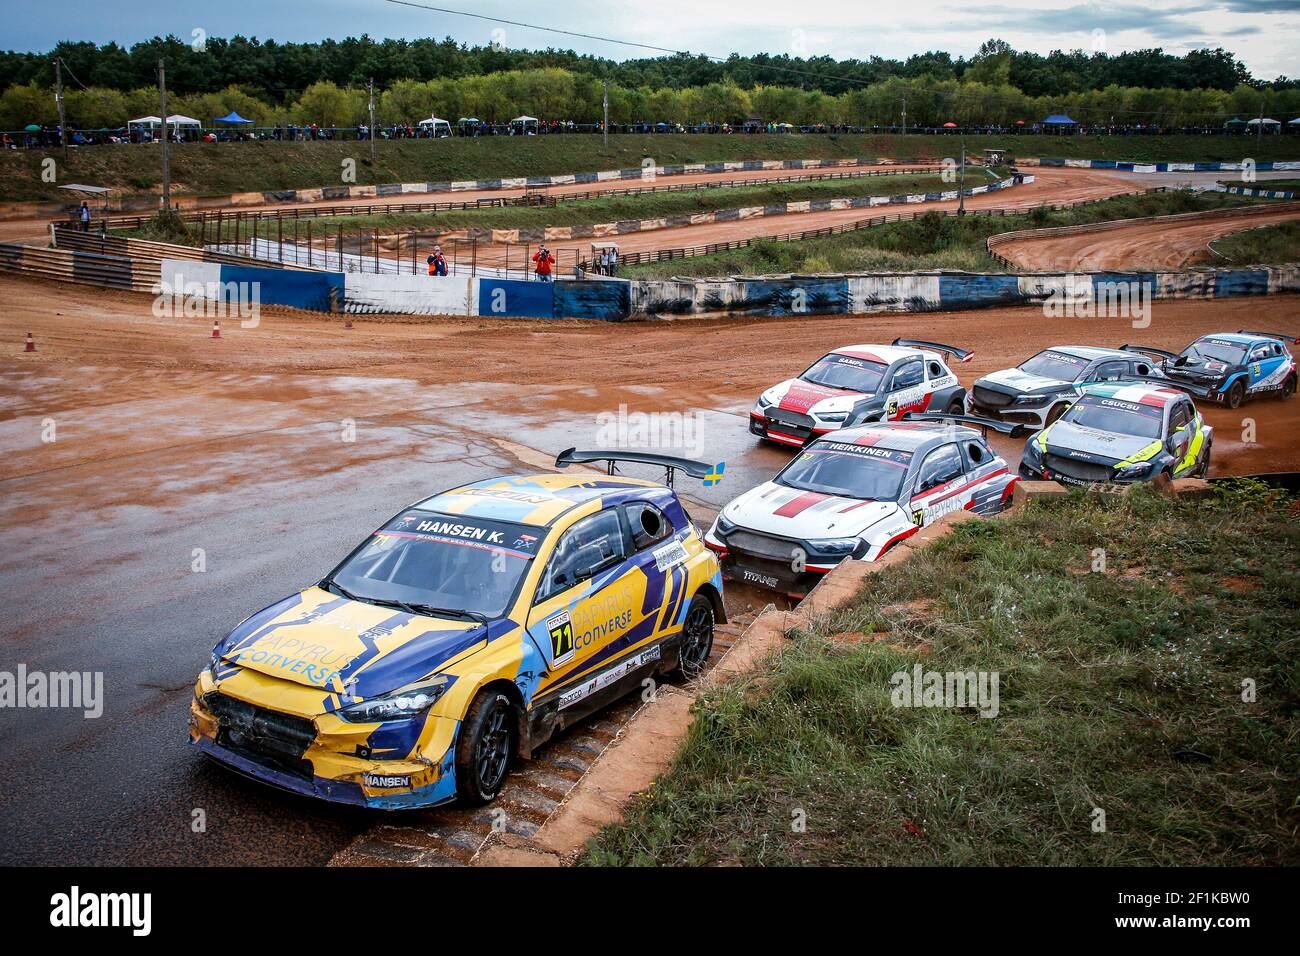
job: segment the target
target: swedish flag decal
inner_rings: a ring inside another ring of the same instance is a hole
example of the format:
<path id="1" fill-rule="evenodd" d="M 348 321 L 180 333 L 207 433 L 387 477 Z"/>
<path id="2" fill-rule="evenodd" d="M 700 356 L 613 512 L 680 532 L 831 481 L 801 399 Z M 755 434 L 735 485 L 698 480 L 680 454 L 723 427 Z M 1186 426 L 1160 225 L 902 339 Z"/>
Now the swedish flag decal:
<path id="1" fill-rule="evenodd" d="M 719 462 L 713 468 L 713 470 L 704 477 L 703 482 L 704 486 L 713 486 L 719 484 L 722 480 L 725 469 L 725 462 Z"/>

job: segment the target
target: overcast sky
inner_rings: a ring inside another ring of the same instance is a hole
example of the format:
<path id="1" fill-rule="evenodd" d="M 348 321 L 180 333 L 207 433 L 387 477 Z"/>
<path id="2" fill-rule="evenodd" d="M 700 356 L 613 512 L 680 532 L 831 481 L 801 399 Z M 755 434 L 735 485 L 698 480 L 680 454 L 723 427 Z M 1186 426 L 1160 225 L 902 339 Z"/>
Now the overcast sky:
<path id="1" fill-rule="evenodd" d="M 445 7 L 670 48 L 714 55 L 765 52 L 864 58 L 874 54 L 895 59 L 926 50 L 946 50 L 955 55 L 972 55 L 985 38 L 1000 37 L 1016 48 L 1046 53 L 1057 48 L 1105 49 L 1110 52 L 1158 46 L 1178 55 L 1196 47 L 1223 47 L 1236 53 L 1258 78 L 1300 75 L 1300 0 L 1037 0 L 1021 5 L 1009 0 L 716 0 L 576 0 L 527 3 L 520 0 L 442 0 Z M 169 0 L 110 0 L 96 4 L 81 0 L 6 1 L 0 48 L 44 51 L 60 40 L 116 41 L 125 46 L 154 35 L 171 33 L 186 39 L 198 28 L 213 36 L 247 35 L 284 41 L 308 41 L 367 33 L 373 37 L 452 36 L 467 43 L 491 43 L 495 34 L 508 48 L 560 47 L 623 59 L 652 52 L 394 4 L 385 0 Z"/>

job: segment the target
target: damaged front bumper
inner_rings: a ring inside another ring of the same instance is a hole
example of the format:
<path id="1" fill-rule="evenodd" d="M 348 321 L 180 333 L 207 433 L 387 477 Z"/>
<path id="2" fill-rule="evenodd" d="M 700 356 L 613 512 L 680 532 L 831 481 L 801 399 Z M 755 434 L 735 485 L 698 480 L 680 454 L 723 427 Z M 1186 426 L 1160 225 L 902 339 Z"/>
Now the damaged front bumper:
<path id="1" fill-rule="evenodd" d="M 222 720 L 197 694 L 191 701 L 190 744 L 228 768 L 256 780 L 296 794 L 344 804 L 390 810 L 435 806 L 456 799 L 454 744 L 458 721 L 439 717 L 428 718 L 449 723 L 450 741 L 438 763 L 424 759 L 379 760 L 331 750 L 327 734 L 305 742 L 271 724 L 290 718 L 242 705 L 260 712 L 254 717 Z"/>

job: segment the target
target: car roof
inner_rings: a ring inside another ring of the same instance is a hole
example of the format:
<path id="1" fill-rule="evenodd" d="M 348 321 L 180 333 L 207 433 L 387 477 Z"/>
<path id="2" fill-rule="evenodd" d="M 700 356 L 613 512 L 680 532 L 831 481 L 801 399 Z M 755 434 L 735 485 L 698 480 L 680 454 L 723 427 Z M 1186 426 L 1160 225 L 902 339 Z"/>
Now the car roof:
<path id="1" fill-rule="evenodd" d="M 656 501 L 673 495 L 664 485 L 631 477 L 599 475 L 588 472 L 490 478 L 451 489 L 418 502 L 413 508 L 539 526 L 550 525 L 563 515 L 591 502 L 645 497 Z"/>
<path id="2" fill-rule="evenodd" d="M 868 344 L 861 344 L 842 347 L 831 350 L 830 354 L 838 354 L 870 361 L 878 362 L 887 366 L 899 360 L 910 356 L 923 355 L 927 357 L 940 358 L 938 354 L 932 351 L 914 347 Z"/>
<path id="3" fill-rule="evenodd" d="M 1199 336 L 1196 341 L 1203 341 L 1209 339 L 1221 340 L 1245 346 L 1266 342 L 1270 343 L 1285 344 L 1278 339 L 1265 335 L 1246 333 L 1228 333 L 1209 333 Z"/>
<path id="4" fill-rule="evenodd" d="M 1152 384 L 1140 383 L 1112 382 L 1082 386 L 1082 394 L 1153 406 L 1164 407 L 1179 398 L 1187 396 L 1180 390 Z"/>
<path id="5" fill-rule="evenodd" d="M 1102 347 L 1068 345 L 1070 346 L 1052 346 L 1041 351 L 1054 351 L 1091 361 L 1096 359 L 1113 357 L 1122 358 L 1136 358 L 1135 354 L 1117 349 Z"/>
<path id="6" fill-rule="evenodd" d="M 901 421 L 897 422 L 873 423 L 840 429 L 820 438 L 818 442 L 839 442 L 911 452 L 923 451 L 934 445 L 980 437 L 979 431 L 967 427 L 943 422 Z"/>

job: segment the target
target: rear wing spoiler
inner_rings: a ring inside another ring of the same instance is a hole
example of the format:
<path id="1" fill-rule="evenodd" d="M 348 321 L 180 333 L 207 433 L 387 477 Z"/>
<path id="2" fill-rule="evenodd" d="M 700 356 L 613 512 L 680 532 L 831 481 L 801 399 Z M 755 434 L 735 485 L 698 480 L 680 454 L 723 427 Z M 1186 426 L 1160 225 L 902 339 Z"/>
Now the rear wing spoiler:
<path id="1" fill-rule="evenodd" d="M 896 347 L 902 346 L 909 347 L 927 348 L 950 354 L 962 363 L 970 362 L 974 355 L 974 351 L 962 349 L 954 346 L 923 340 L 896 338 L 891 344 Z"/>
<path id="2" fill-rule="evenodd" d="M 1167 359 L 1173 359 L 1177 358 L 1177 354 L 1173 352 L 1156 348 L 1139 346 L 1130 344 L 1124 344 L 1119 349 L 1123 351 L 1149 355 Z"/>
<path id="3" fill-rule="evenodd" d="M 1200 386 L 1170 378 L 1154 376 L 1126 375 L 1121 378 L 1112 382 L 1091 383 L 1099 385 L 1104 385 L 1120 383 L 1141 383 L 1179 390 L 1196 397 L 1206 398 L 1212 396 L 1212 390 L 1204 386 Z M 1090 386 L 1086 385 L 1082 387 L 1085 393 Z"/>
<path id="4" fill-rule="evenodd" d="M 1281 333 L 1266 332 L 1255 330 L 1244 330 L 1239 330 L 1238 334 L 1251 334 L 1279 340 L 1285 343 L 1295 344 L 1300 343 L 1300 337 L 1290 335 Z"/>
<path id="5" fill-rule="evenodd" d="M 622 450 L 581 450 L 570 448 L 558 453 L 555 462 L 556 467 L 564 468 L 570 465 L 595 462 L 605 462 L 608 475 L 617 475 L 616 464 L 620 462 L 654 465 L 665 468 L 665 485 L 672 489 L 676 472 L 681 471 L 693 478 L 699 479 L 710 485 L 719 484 L 725 469 L 725 463 L 711 464 L 681 457 Z"/>
<path id="6" fill-rule="evenodd" d="M 1022 437 L 1030 430 L 1024 425 L 1011 423 L 998 420 L 961 414 L 933 413 L 919 413 L 907 412 L 902 417 L 901 421 L 919 421 L 950 422 L 979 428 L 985 437 L 990 429 L 1013 438 Z"/>

